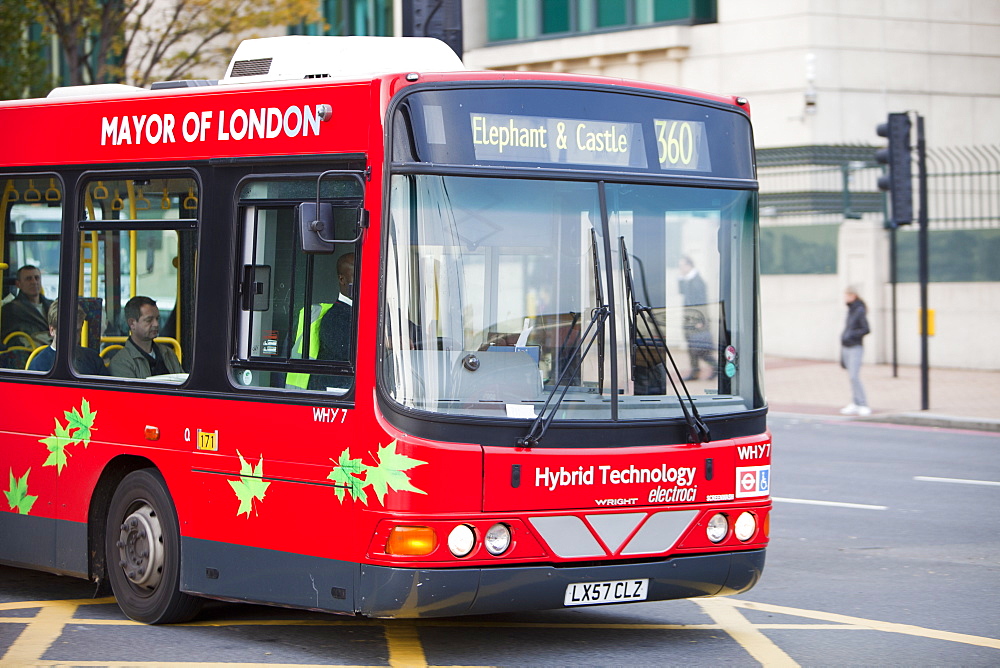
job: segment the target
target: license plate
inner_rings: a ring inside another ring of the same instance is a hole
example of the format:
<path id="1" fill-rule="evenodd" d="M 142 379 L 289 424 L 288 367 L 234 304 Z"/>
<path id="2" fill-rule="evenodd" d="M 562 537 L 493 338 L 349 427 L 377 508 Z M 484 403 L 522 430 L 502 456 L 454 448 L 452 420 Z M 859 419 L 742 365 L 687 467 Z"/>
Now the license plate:
<path id="1" fill-rule="evenodd" d="M 648 588 L 648 579 L 635 579 L 633 580 L 625 580 L 569 584 L 566 589 L 564 601 L 564 605 L 568 606 L 581 605 L 590 605 L 621 602 L 646 600 Z"/>

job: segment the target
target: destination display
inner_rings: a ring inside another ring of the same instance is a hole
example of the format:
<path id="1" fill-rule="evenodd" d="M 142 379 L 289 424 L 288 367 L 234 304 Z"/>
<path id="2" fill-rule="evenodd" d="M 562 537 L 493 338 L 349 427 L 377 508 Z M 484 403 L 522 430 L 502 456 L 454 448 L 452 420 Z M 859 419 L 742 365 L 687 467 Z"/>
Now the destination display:
<path id="1" fill-rule="evenodd" d="M 528 162 L 560 164 L 564 163 L 596 165 L 610 167 L 647 167 L 641 126 L 635 123 L 524 116 L 499 115 L 473 112 L 470 116 L 472 129 L 472 142 L 477 160 Z"/>
<path id="2" fill-rule="evenodd" d="M 492 165 L 507 168 L 541 167 L 686 176 L 706 175 L 722 178 L 755 179 L 750 125 L 745 114 L 727 107 L 630 93 L 622 90 L 604 91 L 542 88 L 526 86 L 413 91 L 397 109 L 393 124 L 393 161 L 434 165 Z"/>
<path id="3" fill-rule="evenodd" d="M 494 114 L 471 112 L 470 117 L 472 143 L 476 160 L 554 164 L 581 164 L 608 167 L 647 168 L 646 152 L 642 124 L 630 122 Z M 704 122 L 653 118 L 659 168 L 665 170 L 711 171 L 711 162 L 707 144 L 706 131 Z"/>

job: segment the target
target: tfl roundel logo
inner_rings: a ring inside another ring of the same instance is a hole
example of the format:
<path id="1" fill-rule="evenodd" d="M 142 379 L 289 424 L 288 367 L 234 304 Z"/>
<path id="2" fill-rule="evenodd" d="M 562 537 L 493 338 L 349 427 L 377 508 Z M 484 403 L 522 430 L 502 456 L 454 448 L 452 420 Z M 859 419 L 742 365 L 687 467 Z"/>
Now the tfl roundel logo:
<path id="1" fill-rule="evenodd" d="M 765 496 L 769 495 L 769 483 L 770 465 L 764 465 L 762 466 L 740 467 L 736 468 L 736 498 Z"/>

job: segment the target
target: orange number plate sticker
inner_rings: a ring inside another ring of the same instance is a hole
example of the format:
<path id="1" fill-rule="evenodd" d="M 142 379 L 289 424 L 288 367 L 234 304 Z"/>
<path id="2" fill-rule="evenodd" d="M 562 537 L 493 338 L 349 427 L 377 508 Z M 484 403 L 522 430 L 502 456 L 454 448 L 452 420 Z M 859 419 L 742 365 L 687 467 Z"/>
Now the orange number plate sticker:
<path id="1" fill-rule="evenodd" d="M 209 432 L 198 430 L 197 437 L 197 449 L 201 451 L 218 451 L 218 431 Z"/>

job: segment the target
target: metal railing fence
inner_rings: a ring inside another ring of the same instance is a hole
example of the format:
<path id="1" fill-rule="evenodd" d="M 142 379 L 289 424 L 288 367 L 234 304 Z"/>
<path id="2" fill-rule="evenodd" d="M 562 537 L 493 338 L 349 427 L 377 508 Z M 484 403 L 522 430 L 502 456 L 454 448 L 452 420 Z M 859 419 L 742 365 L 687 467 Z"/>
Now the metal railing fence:
<path id="1" fill-rule="evenodd" d="M 883 168 L 875 159 L 876 146 L 848 145 L 818 145 L 757 150 L 757 159 L 762 225 L 831 224 L 873 213 L 885 213 L 886 195 L 876 187 Z M 966 147 L 934 147 L 927 150 L 928 180 L 928 214 L 931 229 L 1000 229 L 1000 147 L 993 145 Z M 917 192 L 915 163 L 913 193 Z"/>

